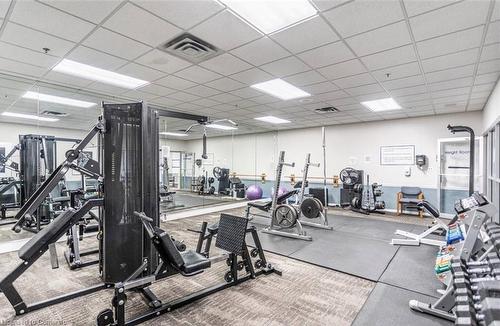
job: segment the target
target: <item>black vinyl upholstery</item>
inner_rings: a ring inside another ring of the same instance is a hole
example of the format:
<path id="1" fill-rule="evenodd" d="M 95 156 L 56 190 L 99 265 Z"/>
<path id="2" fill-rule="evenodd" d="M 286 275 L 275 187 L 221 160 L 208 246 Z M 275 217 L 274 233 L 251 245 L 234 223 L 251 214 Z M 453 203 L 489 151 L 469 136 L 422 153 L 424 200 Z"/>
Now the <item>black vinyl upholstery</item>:
<path id="1" fill-rule="evenodd" d="M 155 242 L 157 248 L 163 261 L 171 264 L 178 270 L 185 274 L 194 274 L 212 266 L 210 260 L 204 256 L 192 250 L 188 250 L 180 253 L 169 234 L 163 231 L 161 234 L 157 234 L 158 242 Z M 161 231 L 159 228 L 155 232 Z"/>
<path id="2" fill-rule="evenodd" d="M 69 208 L 61 214 L 52 222 L 44 228 L 34 236 L 19 250 L 18 255 L 22 260 L 29 260 L 33 255 L 42 250 L 47 249 L 49 244 L 56 241 L 65 234 L 69 227 L 71 223 L 73 217 L 75 213 L 74 209 Z"/>
<path id="3" fill-rule="evenodd" d="M 440 216 L 440 211 L 427 201 L 425 200 L 422 201 L 420 201 L 417 205 L 418 207 L 422 207 L 426 209 L 430 214 L 437 218 Z"/>
<path id="4" fill-rule="evenodd" d="M 260 210 L 267 211 L 271 210 L 272 204 L 272 200 L 269 201 L 253 202 L 248 203 L 247 205 L 251 207 L 254 207 Z M 294 189 L 282 195 L 277 198 L 277 203 L 280 204 L 284 203 L 287 200 L 298 193 L 300 189 Z"/>

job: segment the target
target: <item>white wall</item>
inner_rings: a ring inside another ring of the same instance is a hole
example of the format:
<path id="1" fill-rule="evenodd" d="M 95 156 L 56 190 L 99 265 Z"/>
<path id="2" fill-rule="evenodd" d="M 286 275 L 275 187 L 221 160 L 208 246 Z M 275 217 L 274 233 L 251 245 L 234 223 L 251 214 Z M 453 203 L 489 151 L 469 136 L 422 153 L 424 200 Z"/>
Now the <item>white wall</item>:
<path id="1" fill-rule="evenodd" d="M 371 181 L 382 183 L 387 186 L 411 185 L 426 188 L 435 188 L 437 184 L 437 138 L 453 138 L 446 128 L 448 124 L 462 124 L 470 126 L 478 132 L 482 129 L 482 112 L 465 113 L 352 124 L 330 126 L 326 128 L 327 159 L 327 174 L 329 178 L 339 174 L 340 170 L 348 166 L 364 170 L 371 176 Z M 208 138 L 207 153 L 214 153 L 215 165 L 227 167 L 239 174 L 259 175 L 265 172 L 269 179 L 274 179 L 276 158 L 279 150 L 286 150 L 285 160 L 297 163 L 295 168 L 285 168 L 283 175 L 295 174 L 300 177 L 306 153 L 311 153 L 311 160 L 318 162 L 322 160 L 321 127 L 247 135 Z M 416 154 L 426 154 L 429 163 L 427 171 L 422 171 L 413 166 L 411 177 L 404 176 L 404 166 L 380 166 L 379 161 L 379 147 L 388 145 L 415 145 Z M 200 156 L 202 148 L 200 140 L 188 141 L 190 150 Z M 310 176 L 322 176 L 322 168 L 310 167 Z"/>
<path id="2" fill-rule="evenodd" d="M 500 79 L 496 85 L 494 89 L 490 95 L 488 101 L 485 106 L 483 110 L 483 129 L 480 131 L 485 131 L 493 125 L 500 117 Z"/>

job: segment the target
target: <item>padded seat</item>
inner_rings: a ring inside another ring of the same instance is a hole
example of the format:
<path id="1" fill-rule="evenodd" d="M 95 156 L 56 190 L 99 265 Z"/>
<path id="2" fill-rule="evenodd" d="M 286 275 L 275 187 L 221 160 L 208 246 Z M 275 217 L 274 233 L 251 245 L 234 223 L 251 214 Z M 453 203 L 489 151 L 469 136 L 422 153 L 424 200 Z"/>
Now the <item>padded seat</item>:
<path id="1" fill-rule="evenodd" d="M 192 250 L 185 251 L 181 253 L 177 248 L 174 242 L 168 233 L 165 232 L 160 229 L 155 229 L 155 237 L 160 241 L 154 241 L 156 247 L 162 259 L 165 263 L 169 263 L 182 273 L 183 275 L 188 276 L 194 275 L 200 273 L 205 269 L 211 267 L 211 261 L 206 257 Z"/>
<path id="2" fill-rule="evenodd" d="M 183 266 L 181 271 L 187 274 L 193 274 L 210 267 L 211 263 L 209 259 L 193 250 L 188 250 L 181 253 L 182 258 L 184 262 Z"/>
<path id="3" fill-rule="evenodd" d="M 269 211 L 272 207 L 272 200 L 268 201 L 252 202 L 250 202 L 246 204 L 250 207 L 254 207 L 260 210 L 265 211 Z M 277 202 L 278 204 L 282 204 L 287 200 L 298 193 L 300 189 L 294 189 L 282 195 L 277 198 Z"/>
<path id="4" fill-rule="evenodd" d="M 56 219 L 30 239 L 26 244 L 22 246 L 18 253 L 19 258 L 26 261 L 42 250 L 51 243 L 56 241 L 62 236 L 66 233 L 69 224 L 71 224 L 72 219 L 75 214 L 75 210 L 70 208 L 65 211 L 56 218 Z"/>
<path id="5" fill-rule="evenodd" d="M 427 201 L 426 202 L 425 200 L 418 203 L 417 206 L 425 208 L 430 214 L 437 218 L 441 215 L 440 214 L 439 210 Z"/>

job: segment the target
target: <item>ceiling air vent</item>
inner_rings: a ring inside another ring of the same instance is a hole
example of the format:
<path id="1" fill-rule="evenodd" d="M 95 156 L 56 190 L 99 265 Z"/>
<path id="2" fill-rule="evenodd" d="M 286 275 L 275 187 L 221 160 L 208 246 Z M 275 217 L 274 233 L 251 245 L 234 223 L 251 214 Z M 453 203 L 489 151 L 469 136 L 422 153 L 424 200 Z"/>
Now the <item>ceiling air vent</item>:
<path id="1" fill-rule="evenodd" d="M 193 63 L 199 63 L 203 61 L 207 60 L 218 55 L 219 51 L 216 47 L 188 33 L 185 33 L 163 44 L 158 47 L 162 50 L 166 52 L 174 55 L 178 57 L 189 61 Z"/>
<path id="2" fill-rule="evenodd" d="M 326 107 L 315 109 L 316 114 L 317 113 L 329 113 L 338 112 L 340 111 L 336 108 L 332 106 L 328 106 L 330 107 Z"/>
<path id="3" fill-rule="evenodd" d="M 40 113 L 45 116 L 58 117 L 63 117 L 68 116 L 68 113 L 61 112 L 48 110 L 45 110 Z"/>

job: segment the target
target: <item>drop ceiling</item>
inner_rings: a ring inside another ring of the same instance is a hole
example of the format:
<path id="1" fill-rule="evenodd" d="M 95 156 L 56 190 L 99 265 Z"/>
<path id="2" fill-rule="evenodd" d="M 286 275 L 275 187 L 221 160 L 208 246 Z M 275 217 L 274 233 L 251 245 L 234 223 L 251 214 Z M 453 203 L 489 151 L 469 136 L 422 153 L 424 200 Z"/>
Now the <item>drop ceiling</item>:
<path id="1" fill-rule="evenodd" d="M 41 109 L 56 109 L 70 114 L 51 126 L 87 130 L 100 112 L 99 108 L 83 109 L 51 104 L 41 104 L 42 108 L 31 101 L 20 98 L 24 92 L 38 88 L 40 92 L 95 102 L 107 101 L 144 100 L 161 107 L 218 118 L 229 118 L 239 123 L 238 133 L 245 133 L 412 117 L 482 110 L 500 74 L 500 1 L 422 1 L 412 0 L 370 1 L 310 0 L 318 10 L 318 15 L 270 35 L 263 34 L 236 16 L 221 3 L 213 0 L 63 1 L 0 1 L 0 110 L 34 114 Z M 50 70 L 64 58 L 146 80 L 151 83 L 141 88 L 130 90 L 58 73 Z M 159 50 L 165 42 L 185 32 L 190 33 L 219 48 L 219 55 L 196 65 Z M 286 101 L 261 93 L 248 86 L 275 78 L 280 78 L 310 93 L 312 97 Z M 402 106 L 403 110 L 374 113 L 362 106 L 360 102 L 392 96 Z M 264 115 L 271 115 L 290 120 L 291 124 L 273 125 L 253 119 Z M 340 111 L 329 114 L 315 113 L 315 109 L 334 105 Z M 0 121 L 27 122 L 0 116 Z M 182 128 L 182 122 L 175 122 L 175 128 Z M 45 55 L 43 48 L 51 49 Z"/>

